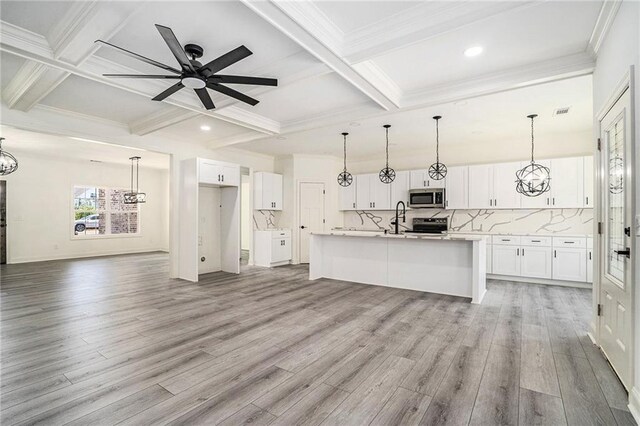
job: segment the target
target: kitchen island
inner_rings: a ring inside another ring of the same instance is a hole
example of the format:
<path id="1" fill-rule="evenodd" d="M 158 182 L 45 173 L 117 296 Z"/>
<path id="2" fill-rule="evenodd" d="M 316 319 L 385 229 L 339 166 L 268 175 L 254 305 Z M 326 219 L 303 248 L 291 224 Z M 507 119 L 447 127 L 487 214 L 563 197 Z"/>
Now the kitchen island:
<path id="1" fill-rule="evenodd" d="M 312 234 L 310 240 L 309 280 L 325 278 L 450 295 L 470 298 L 472 303 L 480 304 L 486 292 L 486 243 L 484 237 L 405 234 L 397 235 L 363 231 L 332 231 Z"/>

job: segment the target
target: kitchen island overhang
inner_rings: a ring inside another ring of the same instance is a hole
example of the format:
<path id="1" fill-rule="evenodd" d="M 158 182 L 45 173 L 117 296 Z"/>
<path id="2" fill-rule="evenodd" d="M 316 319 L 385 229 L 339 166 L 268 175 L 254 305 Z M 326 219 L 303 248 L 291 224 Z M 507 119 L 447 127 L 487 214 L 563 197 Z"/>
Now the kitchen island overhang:
<path id="1" fill-rule="evenodd" d="M 347 232 L 334 231 L 321 233 L 312 233 L 310 239 L 310 255 L 309 280 L 325 278 L 457 296 L 471 298 L 471 303 L 480 304 L 486 292 L 486 240 L 482 237 L 428 236 L 415 236 L 360 232 Z"/>

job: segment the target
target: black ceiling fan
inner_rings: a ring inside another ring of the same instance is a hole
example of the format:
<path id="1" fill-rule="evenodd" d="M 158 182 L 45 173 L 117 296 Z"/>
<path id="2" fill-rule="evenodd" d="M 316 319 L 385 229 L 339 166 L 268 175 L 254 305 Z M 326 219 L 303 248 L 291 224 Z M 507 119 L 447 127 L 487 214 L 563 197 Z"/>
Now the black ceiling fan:
<path id="1" fill-rule="evenodd" d="M 181 80 L 156 96 L 152 100 L 161 101 L 185 87 L 193 89 L 207 110 L 214 109 L 215 106 L 208 92 L 207 88 L 231 97 L 251 105 L 256 105 L 259 101 L 222 84 L 238 84 L 272 86 L 277 86 L 277 79 L 267 78 L 216 74 L 223 69 L 251 55 L 251 51 L 243 45 L 203 65 L 197 59 L 203 56 L 204 50 L 200 45 L 188 44 L 182 47 L 171 28 L 156 24 L 156 27 L 180 65 L 180 70 L 148 58 L 101 40 L 95 42 L 115 49 L 127 55 L 170 72 L 176 75 L 111 74 L 102 74 L 106 77 L 125 78 L 139 78 Z"/>

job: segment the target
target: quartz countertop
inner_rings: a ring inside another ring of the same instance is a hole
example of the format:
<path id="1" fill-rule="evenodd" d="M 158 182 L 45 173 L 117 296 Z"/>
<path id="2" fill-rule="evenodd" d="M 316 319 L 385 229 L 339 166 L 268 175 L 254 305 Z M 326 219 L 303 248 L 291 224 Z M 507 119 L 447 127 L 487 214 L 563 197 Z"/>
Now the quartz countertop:
<path id="1" fill-rule="evenodd" d="M 385 238 L 394 239 L 412 239 L 435 240 L 479 241 L 484 239 L 485 237 L 481 235 L 473 236 L 466 235 L 436 234 L 429 234 L 403 233 L 399 234 L 387 233 L 385 235 L 384 231 L 371 231 L 349 230 L 331 230 L 333 231 L 315 232 L 310 233 L 314 235 L 337 236 L 356 237 Z"/>

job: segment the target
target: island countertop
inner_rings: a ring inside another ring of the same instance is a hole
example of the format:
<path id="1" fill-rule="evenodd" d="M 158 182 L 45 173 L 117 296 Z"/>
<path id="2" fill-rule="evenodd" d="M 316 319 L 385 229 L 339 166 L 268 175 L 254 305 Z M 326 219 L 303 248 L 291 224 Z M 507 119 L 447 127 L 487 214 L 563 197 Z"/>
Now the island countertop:
<path id="1" fill-rule="evenodd" d="M 415 239 L 438 240 L 457 240 L 476 241 L 483 240 L 487 236 L 479 235 L 471 235 L 439 234 L 407 233 L 393 234 L 395 233 L 386 233 L 379 231 L 364 231 L 332 230 L 333 231 L 313 232 L 312 235 L 332 235 L 337 236 L 360 237 L 388 238 L 397 239 Z"/>

